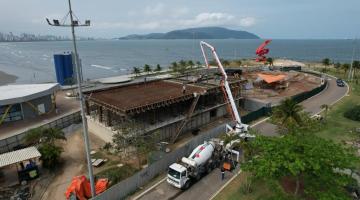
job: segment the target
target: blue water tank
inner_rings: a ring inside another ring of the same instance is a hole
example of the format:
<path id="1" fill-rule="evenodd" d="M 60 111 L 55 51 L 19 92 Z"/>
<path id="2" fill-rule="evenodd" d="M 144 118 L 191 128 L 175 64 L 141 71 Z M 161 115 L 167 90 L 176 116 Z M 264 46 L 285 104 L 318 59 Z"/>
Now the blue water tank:
<path id="1" fill-rule="evenodd" d="M 55 54 L 54 57 L 55 69 L 57 81 L 60 85 L 69 85 L 74 79 L 72 56 L 71 54 Z"/>

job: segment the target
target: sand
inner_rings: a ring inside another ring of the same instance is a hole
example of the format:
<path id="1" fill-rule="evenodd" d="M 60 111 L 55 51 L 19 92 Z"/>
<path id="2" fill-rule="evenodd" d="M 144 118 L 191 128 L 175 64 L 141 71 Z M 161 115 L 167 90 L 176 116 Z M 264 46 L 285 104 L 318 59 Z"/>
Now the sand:
<path id="1" fill-rule="evenodd" d="M 0 71 L 0 86 L 3 85 L 9 84 L 10 83 L 14 83 L 18 77 L 13 75 L 8 74 L 4 72 Z"/>

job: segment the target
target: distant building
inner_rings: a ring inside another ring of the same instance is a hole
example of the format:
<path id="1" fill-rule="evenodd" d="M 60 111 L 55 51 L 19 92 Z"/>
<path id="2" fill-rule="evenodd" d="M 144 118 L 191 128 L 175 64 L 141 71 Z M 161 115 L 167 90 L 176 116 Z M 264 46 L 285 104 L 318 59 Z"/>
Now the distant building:
<path id="1" fill-rule="evenodd" d="M 10 85 L 0 86 L 0 125 L 8 122 L 22 120 L 36 117 L 43 114 L 50 112 L 56 108 L 55 99 L 55 94 L 59 89 L 59 84 L 55 83 L 48 83 L 46 84 L 32 84 L 14 85 Z"/>

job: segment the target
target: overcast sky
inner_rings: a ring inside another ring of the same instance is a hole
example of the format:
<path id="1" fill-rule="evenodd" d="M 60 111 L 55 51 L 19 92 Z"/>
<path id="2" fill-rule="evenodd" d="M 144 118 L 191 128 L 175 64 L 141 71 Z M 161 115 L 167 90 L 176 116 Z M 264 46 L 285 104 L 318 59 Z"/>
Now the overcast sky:
<path id="1" fill-rule="evenodd" d="M 220 26 L 240 30 L 250 31 L 264 38 L 293 38 L 297 39 L 320 38 L 352 38 L 360 36 L 360 0 L 161 0 L 73 0 L 73 10 L 80 20 L 91 19 L 93 25 L 89 28 L 78 28 L 78 34 L 82 36 L 88 36 L 110 38 L 136 33 L 166 32 L 171 30 L 191 27 L 212 26 Z M 67 0 L 0 0 L 0 31 L 19 33 L 23 32 L 41 34 L 70 35 L 70 30 L 62 28 L 51 27 L 46 24 L 45 17 L 62 19 L 68 9 Z"/>

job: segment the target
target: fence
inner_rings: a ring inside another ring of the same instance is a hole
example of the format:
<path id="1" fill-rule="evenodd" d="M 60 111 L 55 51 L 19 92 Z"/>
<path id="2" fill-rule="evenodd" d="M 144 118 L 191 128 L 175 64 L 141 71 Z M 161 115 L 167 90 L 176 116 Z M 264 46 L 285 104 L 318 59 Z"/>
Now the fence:
<path id="1" fill-rule="evenodd" d="M 80 111 L 76 111 L 67 115 L 42 125 L 39 127 L 48 128 L 59 128 L 61 129 L 70 126 L 71 124 L 78 123 L 82 120 L 81 119 Z M 22 144 L 23 144 L 23 139 L 29 130 L 28 130 L 24 132 L 2 140 L 0 140 L 0 153 L 5 153 L 11 151 L 12 151 L 18 147 Z"/>
<path id="2" fill-rule="evenodd" d="M 169 165 L 177 161 L 184 156 L 190 154 L 193 149 L 197 146 L 205 141 L 218 136 L 225 131 L 225 124 L 223 124 L 207 132 L 197 136 L 185 145 L 169 153 L 164 155 L 162 159 L 157 161 L 150 165 L 146 168 L 138 172 L 132 176 L 120 182 L 94 198 L 94 200 L 107 199 L 124 199 L 128 194 L 132 193 L 152 179 L 161 173 L 167 170 Z"/>

